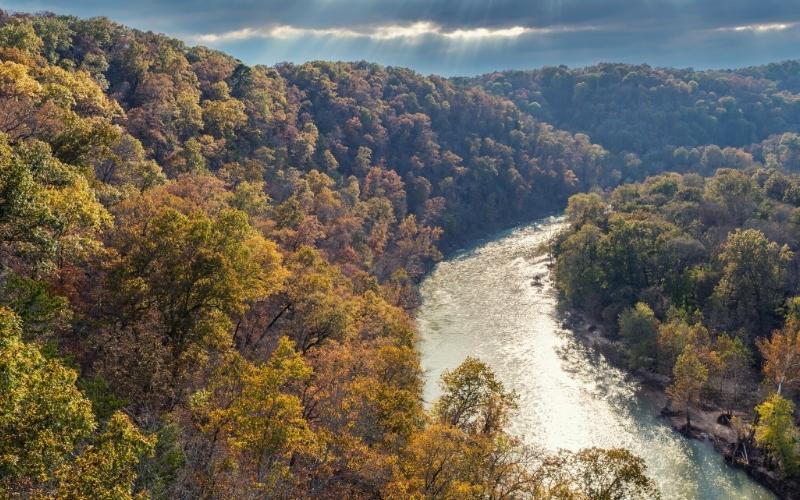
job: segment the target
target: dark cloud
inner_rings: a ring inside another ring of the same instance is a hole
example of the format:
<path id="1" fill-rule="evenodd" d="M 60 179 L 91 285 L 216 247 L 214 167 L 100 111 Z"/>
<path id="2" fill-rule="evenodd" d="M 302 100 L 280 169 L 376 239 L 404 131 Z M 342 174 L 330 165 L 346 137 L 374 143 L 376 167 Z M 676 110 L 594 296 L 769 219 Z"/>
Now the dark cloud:
<path id="1" fill-rule="evenodd" d="M 546 64 L 584 65 L 600 61 L 646 62 L 656 65 L 707 67 L 732 67 L 798 57 L 796 49 L 800 40 L 800 0 L 395 0 L 389 1 L 367 0 L 207 0 L 159 2 L 154 1 L 46 0 L 28 1 L 6 0 L 4 8 L 26 11 L 48 10 L 84 16 L 103 15 L 138 28 L 158 31 L 224 49 L 251 63 L 299 62 L 311 59 L 367 59 L 386 64 L 410 66 L 421 71 L 448 74 L 471 74 L 506 68 L 534 67 Z"/>

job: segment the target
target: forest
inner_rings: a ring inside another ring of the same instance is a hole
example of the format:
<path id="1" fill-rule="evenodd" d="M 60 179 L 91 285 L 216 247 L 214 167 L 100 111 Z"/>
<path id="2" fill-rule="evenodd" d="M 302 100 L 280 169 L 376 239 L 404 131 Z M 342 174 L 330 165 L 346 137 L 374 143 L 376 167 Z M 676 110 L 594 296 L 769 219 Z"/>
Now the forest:
<path id="1" fill-rule="evenodd" d="M 0 490 L 3 496 L 62 498 L 342 498 L 574 497 L 611 491 L 647 498 L 654 490 L 640 459 L 625 451 L 592 449 L 549 457 L 526 449 L 504 429 L 516 400 L 481 362 L 472 359 L 442 379 L 443 396 L 429 413 L 423 408 L 415 329 L 410 314 L 416 303 L 415 283 L 447 246 L 565 202 L 568 195 L 590 185 L 605 167 L 606 151 L 585 138 L 554 129 L 481 89 L 461 90 L 447 80 L 364 63 L 317 63 L 251 68 L 224 54 L 95 18 L 0 15 L 0 364 Z"/>
<path id="2" fill-rule="evenodd" d="M 798 463 L 792 401 L 800 382 L 800 305 L 796 250 L 800 229 L 800 179 L 790 172 L 800 167 L 796 63 L 707 74 L 615 65 L 573 71 L 562 68 L 453 80 L 364 62 L 249 66 L 223 53 L 98 18 L 0 13 L 0 497 L 46 498 L 652 498 L 658 495 L 641 459 L 624 449 L 592 449 L 548 455 L 528 448 L 506 430 L 517 399 L 480 360 L 471 358 L 441 378 L 442 397 L 425 410 L 414 316 L 418 281 L 443 254 L 479 237 L 566 207 L 571 227 L 555 244 L 557 280 L 566 300 L 616 328 L 630 350 L 630 364 L 676 374 L 672 394 L 687 407 L 703 397 L 740 405 L 739 397 L 714 381 L 762 370 L 775 395 L 757 403 L 761 417 L 754 438 L 780 470 L 793 475 Z M 664 171 L 678 171 L 637 184 L 611 188 Z"/>
<path id="3" fill-rule="evenodd" d="M 691 431 L 691 411 L 711 405 L 722 408 L 739 435 L 733 458 L 748 463 L 759 460 L 795 487 L 800 465 L 795 403 L 800 393 L 800 278 L 797 253 L 800 234 L 800 205 L 793 195 L 800 186 L 799 174 L 755 163 L 743 169 L 720 169 L 712 176 L 670 173 L 648 178 L 643 183 L 622 185 L 605 197 L 593 193 L 571 196 L 567 209 L 568 227 L 552 242 L 556 261 L 554 273 L 565 304 L 595 319 L 622 348 L 625 365 L 632 370 L 661 375 L 674 410 L 686 414 L 685 432 Z"/>

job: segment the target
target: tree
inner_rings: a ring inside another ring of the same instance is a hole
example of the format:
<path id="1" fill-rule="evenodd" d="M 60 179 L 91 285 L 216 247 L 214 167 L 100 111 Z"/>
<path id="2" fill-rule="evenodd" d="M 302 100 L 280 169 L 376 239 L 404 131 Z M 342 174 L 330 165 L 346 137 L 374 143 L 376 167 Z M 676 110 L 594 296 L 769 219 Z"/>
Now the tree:
<path id="1" fill-rule="evenodd" d="M 737 327 L 743 327 L 748 331 L 757 333 L 762 332 L 774 321 L 776 308 L 783 302 L 783 282 L 787 263 L 793 255 L 787 247 L 781 248 L 774 242 L 768 240 L 762 232 L 752 229 L 743 230 L 738 229 L 729 234 L 719 253 L 719 260 L 723 267 L 723 274 L 713 294 L 719 302 L 728 324 Z"/>
<path id="2" fill-rule="evenodd" d="M 674 318 L 669 321 L 661 324 L 658 331 L 657 344 L 659 366 L 662 372 L 671 374 L 675 365 L 677 359 L 685 349 L 689 346 L 700 349 L 707 349 L 710 339 L 708 331 L 701 323 L 697 323 L 690 325 L 684 318 Z"/>
<path id="3" fill-rule="evenodd" d="M 75 385 L 77 374 L 55 359 L 46 359 L 37 348 L 22 341 L 22 326 L 16 315 L 6 308 L 0 308 L 0 437 L 0 492 L 8 493 L 25 491 L 47 482 L 58 467 L 67 462 L 81 440 L 89 436 L 96 426 L 90 401 L 83 396 Z"/>
<path id="4" fill-rule="evenodd" d="M 734 224 L 740 226 L 751 215 L 763 198 L 763 194 L 756 184 L 745 172 L 731 169 L 721 169 L 708 183 L 706 189 L 706 196 L 710 199 L 721 205 Z"/>
<path id="5" fill-rule="evenodd" d="M 87 180 L 73 168 L 54 158 L 48 145 L 34 140 L 12 149 L 4 135 L 0 134 L 0 244 L 0 266 L 13 268 L 33 275 L 50 274 L 59 267 L 97 252 L 100 248 L 99 233 L 108 226 L 111 220 L 108 213 L 99 203 Z"/>
<path id="6" fill-rule="evenodd" d="M 776 386 L 776 393 L 780 396 L 784 387 L 796 387 L 800 382 L 800 318 L 790 316 L 781 330 L 775 330 L 769 340 L 761 338 L 757 340 L 758 347 L 764 359 L 763 372 Z"/>
<path id="7" fill-rule="evenodd" d="M 674 225 L 658 217 L 641 214 L 626 214 L 616 213 L 609 216 L 609 227 L 607 235 L 602 241 L 600 253 L 604 269 L 607 289 L 613 291 L 629 289 L 635 293 L 655 284 L 661 274 L 657 267 L 657 260 L 663 239 L 673 236 L 678 230 Z"/>
<path id="8" fill-rule="evenodd" d="M 61 468 L 56 474 L 59 481 L 56 498 L 134 499 L 133 487 L 137 474 L 136 467 L 141 457 L 152 453 L 156 440 L 155 436 L 144 436 L 123 412 L 115 412 L 109 420 L 103 433 L 98 436 L 93 444 L 87 446 L 72 463 Z"/>
<path id="9" fill-rule="evenodd" d="M 561 241 L 557 241 L 553 252 L 557 255 L 555 274 L 557 286 L 571 304 L 579 305 L 592 314 L 604 303 L 603 294 L 606 284 L 604 263 L 600 254 L 600 249 L 605 236 L 600 229 L 592 225 L 584 225 L 578 231 L 568 235 Z"/>
<path id="10" fill-rule="evenodd" d="M 755 408 L 760 418 L 755 429 L 755 438 L 757 443 L 766 448 L 770 456 L 786 474 L 794 474 L 800 464 L 800 451 L 798 447 L 800 433 L 794 423 L 794 404 L 776 393 L 770 396 L 762 403 Z"/>
<path id="11" fill-rule="evenodd" d="M 701 391 L 708 379 L 708 369 L 704 364 L 693 346 L 688 345 L 677 359 L 674 367 L 672 384 L 667 389 L 667 393 L 676 407 L 686 411 L 686 433 L 690 432 L 691 428 L 690 413 L 690 406 L 698 404 Z"/>
<path id="12" fill-rule="evenodd" d="M 475 358 L 467 357 L 456 369 L 447 371 L 442 375 L 441 382 L 442 394 L 436 403 L 434 411 L 440 421 L 472 434 L 492 434 L 501 430 L 507 422 L 510 412 L 516 409 L 516 395 L 512 392 L 508 392 L 487 365 Z"/>
<path id="13" fill-rule="evenodd" d="M 224 336 L 232 326 L 232 319 L 245 312 L 251 301 L 266 298 L 280 287 L 285 275 L 276 245 L 257 234 L 249 224 L 247 215 L 237 210 L 223 209 L 214 218 L 195 212 L 186 215 L 173 208 L 165 207 L 143 215 L 137 210 L 123 215 L 124 224 L 118 228 L 115 244 L 121 255 L 112 270 L 109 286 L 122 307 L 114 314 L 121 314 L 127 322 L 136 322 L 150 309 L 159 315 L 159 331 L 171 351 L 171 364 L 177 377 L 197 347 L 225 346 L 231 341 Z M 146 206 L 147 200 L 137 200 Z"/>
<path id="14" fill-rule="evenodd" d="M 304 353 L 330 339 L 342 340 L 353 328 L 353 305 L 346 280 L 337 267 L 331 265 L 316 251 L 312 247 L 304 246 L 285 258 L 285 264 L 288 274 L 281 291 L 270 302 L 275 304 L 268 313 L 269 319 L 265 328 L 247 331 L 243 346 L 247 347 L 264 342 L 270 335 L 274 341 L 276 336 L 285 335 L 293 339 L 300 351 Z M 253 334 L 257 332 L 261 335 L 258 338 Z"/>
<path id="15" fill-rule="evenodd" d="M 474 494 L 477 485 L 470 484 L 463 475 L 472 449 L 469 438 L 459 429 L 443 424 L 433 424 L 414 436 L 408 447 L 406 455 L 394 472 L 394 478 L 387 486 L 386 497 L 399 499 L 413 497 L 428 498 L 454 498 L 459 495 Z"/>
<path id="16" fill-rule="evenodd" d="M 216 137 L 226 138 L 231 139 L 235 136 L 235 132 L 247 122 L 247 117 L 244 104 L 240 101 L 235 99 L 223 99 L 225 100 L 204 101 L 203 106 L 203 119 L 207 130 Z"/>
<path id="17" fill-rule="evenodd" d="M 284 336 L 266 364 L 252 364 L 234 353 L 223 365 L 209 387 L 194 394 L 191 401 L 192 411 L 200 431 L 212 438 L 211 462 L 209 466 L 212 474 L 223 476 L 227 467 L 226 453 L 243 469 L 251 473 L 253 491 L 277 491 L 288 476 L 291 464 L 297 455 L 310 455 L 315 453 L 315 436 L 303 415 L 303 406 L 299 397 L 288 391 L 311 375 L 311 369 L 294 349 L 291 342 Z M 212 496 L 220 492 L 206 491 Z"/>
<path id="18" fill-rule="evenodd" d="M 607 223 L 609 210 L 607 205 L 600 196 L 594 193 L 587 194 L 577 194 L 570 197 L 568 203 L 565 213 L 568 220 L 574 229 L 578 229 L 586 224 L 591 224 L 600 228 L 604 228 Z"/>
<path id="19" fill-rule="evenodd" d="M 715 339 L 713 347 L 713 355 L 717 362 L 714 371 L 714 375 L 717 380 L 717 391 L 723 398 L 723 402 L 734 408 L 741 399 L 750 378 L 752 359 L 751 351 L 745 346 L 741 339 L 722 334 Z"/>
<path id="20" fill-rule="evenodd" d="M 43 45 L 43 41 L 37 34 L 31 21 L 27 19 L 15 19 L 0 26 L 0 47 L 17 49 L 31 56 L 38 55 Z"/>
<path id="21" fill-rule="evenodd" d="M 561 469 L 555 475 L 562 477 L 564 482 L 570 484 L 571 490 L 582 498 L 602 500 L 647 499 L 661 498 L 656 485 L 646 474 L 647 467 L 643 460 L 624 448 L 607 449 L 589 448 L 575 452 L 562 452 L 547 468 L 555 466 Z"/>
<path id="22" fill-rule="evenodd" d="M 652 358 L 656 351 L 656 343 L 659 324 L 652 310 L 646 303 L 638 302 L 635 307 L 626 309 L 619 317 L 619 332 L 628 349 L 631 367 L 641 367 L 645 358 Z"/>

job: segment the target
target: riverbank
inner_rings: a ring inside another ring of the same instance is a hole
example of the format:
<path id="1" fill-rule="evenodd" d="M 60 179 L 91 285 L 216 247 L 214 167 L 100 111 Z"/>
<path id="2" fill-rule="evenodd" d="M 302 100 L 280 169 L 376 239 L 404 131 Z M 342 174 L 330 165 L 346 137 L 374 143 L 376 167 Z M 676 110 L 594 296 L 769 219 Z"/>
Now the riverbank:
<path id="1" fill-rule="evenodd" d="M 597 325 L 580 312 L 560 310 L 562 327 L 569 329 L 582 344 L 603 354 L 611 364 L 622 370 L 639 383 L 645 396 L 661 409 L 661 417 L 665 419 L 675 431 L 691 439 L 711 442 L 715 450 L 721 454 L 727 463 L 734 467 L 744 470 L 748 475 L 784 500 L 800 500 L 800 481 L 781 479 L 775 472 L 767 467 L 767 458 L 761 450 L 752 445 L 752 439 L 740 440 L 737 431 L 730 426 L 728 414 L 718 407 L 706 404 L 698 408 L 691 408 L 691 428 L 687 430 L 685 413 L 671 410 L 666 390 L 670 378 L 653 372 L 641 370 L 632 372 L 627 369 L 624 354 L 619 343 L 609 338 L 601 326 Z M 752 412 L 737 409 L 732 413 L 748 425 L 752 425 Z"/>
<path id="2" fill-rule="evenodd" d="M 562 449 L 574 451 L 594 447 L 607 449 L 624 448 L 642 458 L 648 466 L 648 474 L 657 484 L 664 498 L 680 500 L 713 500 L 726 499 L 769 500 L 775 498 L 772 493 L 741 470 L 726 466 L 711 445 L 685 439 L 672 431 L 658 415 L 658 409 L 640 393 L 640 385 L 561 329 L 556 299 L 549 276 L 549 259 L 540 249 L 563 225 L 562 219 L 549 218 L 496 235 L 443 261 L 420 283 L 421 305 L 414 316 L 420 333 L 421 366 L 425 375 L 424 398 L 428 406 L 440 395 L 439 379 L 443 371 L 454 369 L 468 356 L 475 357 L 486 363 L 507 388 L 518 394 L 518 409 L 509 420 L 509 432 L 534 449 L 555 453 Z"/>

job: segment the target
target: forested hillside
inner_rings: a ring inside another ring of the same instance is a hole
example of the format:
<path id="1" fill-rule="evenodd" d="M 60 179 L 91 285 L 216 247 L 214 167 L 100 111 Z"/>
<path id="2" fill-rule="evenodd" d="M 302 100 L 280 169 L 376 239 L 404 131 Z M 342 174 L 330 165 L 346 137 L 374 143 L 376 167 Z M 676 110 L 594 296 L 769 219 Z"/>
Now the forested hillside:
<path id="1" fill-rule="evenodd" d="M 796 170 L 800 144 L 797 133 L 800 120 L 800 64 L 795 60 L 765 66 L 725 71 L 702 71 L 655 68 L 646 65 L 604 64 L 586 68 L 549 67 L 538 70 L 500 72 L 473 79 L 459 79 L 459 85 L 470 86 L 478 84 L 495 95 L 507 97 L 536 118 L 573 133 L 588 134 L 595 143 L 620 156 L 618 168 L 623 180 L 642 180 L 644 175 L 666 170 L 695 171 L 702 168 L 709 175 L 720 167 L 738 167 L 722 157 L 725 148 L 745 148 L 755 153 L 761 162 L 768 159 L 760 153 L 779 149 L 784 161 Z"/>
<path id="2" fill-rule="evenodd" d="M 443 395 L 430 412 L 424 411 L 415 330 L 409 314 L 416 302 L 415 281 L 441 254 L 439 248 L 561 206 L 570 194 L 590 187 L 606 175 L 610 156 L 587 138 L 555 130 L 505 100 L 478 89 L 462 89 L 447 80 L 369 64 L 318 63 L 251 68 L 224 54 L 97 19 L 1 14 L 0 27 L 0 496 L 75 498 L 129 498 L 139 494 L 156 498 L 374 498 L 553 497 L 611 491 L 635 499 L 655 496 L 640 459 L 623 450 L 588 450 L 549 457 L 524 448 L 503 430 L 516 400 L 481 362 L 472 359 L 442 378 Z"/>
<path id="3" fill-rule="evenodd" d="M 576 195 L 568 206 L 570 228 L 556 243 L 556 279 L 568 303 L 620 330 L 631 365 L 675 375 L 674 395 L 688 407 L 702 397 L 734 407 L 742 396 L 720 381 L 763 371 L 780 394 L 759 405 L 763 425 L 754 434 L 779 471 L 791 474 L 797 457 L 782 436 L 793 433 L 790 398 L 800 377 L 780 354 L 798 351 L 797 312 L 800 180 L 788 172 L 800 168 L 800 70 L 794 62 L 733 71 L 700 72 L 620 65 L 499 73 L 473 79 L 448 79 L 362 62 L 249 66 L 223 53 L 97 19 L 0 14 L 0 496 L 75 498 L 437 498 L 652 498 L 657 495 L 641 460 L 625 450 L 591 450 L 548 456 L 525 447 L 505 431 L 517 399 L 479 360 L 471 359 L 442 378 L 442 397 L 426 412 L 412 313 L 417 303 L 416 283 L 444 252 L 495 230 L 563 209 L 575 193 L 604 190 L 663 171 L 679 171 L 602 195 Z M 702 383 L 682 374 L 704 372 Z"/>
<path id="4" fill-rule="evenodd" d="M 786 483 L 786 493 L 797 487 L 800 454 L 794 402 L 800 394 L 800 231 L 800 176 L 758 165 L 741 170 L 721 169 L 708 179 L 695 174 L 666 174 L 617 188 L 605 199 L 595 193 L 572 196 L 567 209 L 569 227 L 553 242 L 556 281 L 566 304 L 600 323 L 622 347 L 628 367 L 665 376 L 673 409 L 686 414 L 686 431 L 690 430 L 692 412 L 711 405 L 722 409 L 739 434 L 732 457 L 746 466 L 763 466 Z"/>

